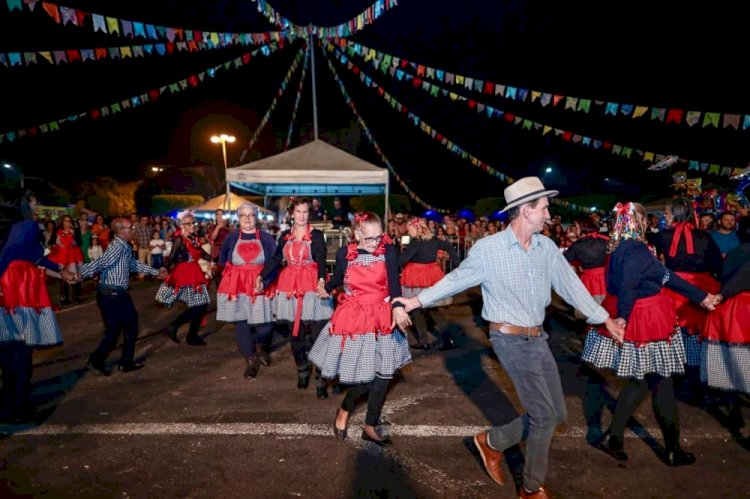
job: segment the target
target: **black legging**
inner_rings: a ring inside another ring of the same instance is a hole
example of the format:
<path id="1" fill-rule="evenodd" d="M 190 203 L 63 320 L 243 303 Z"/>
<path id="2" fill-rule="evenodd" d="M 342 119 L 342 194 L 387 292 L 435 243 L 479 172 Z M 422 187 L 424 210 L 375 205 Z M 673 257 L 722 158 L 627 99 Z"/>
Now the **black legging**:
<path id="1" fill-rule="evenodd" d="M 16 413 L 24 410 L 24 406 L 28 404 L 29 400 L 33 366 L 32 359 L 32 347 L 27 346 L 24 342 L 9 342 L 0 344 L 0 370 L 2 374 L 2 406 L 11 412 Z"/>
<path id="2" fill-rule="evenodd" d="M 208 305 L 206 304 L 188 308 L 175 318 L 172 325 L 176 332 L 183 324 L 190 323 L 189 332 L 188 330 L 187 338 L 196 338 L 202 322 L 203 318 L 206 313 Z"/>
<path id="3" fill-rule="evenodd" d="M 341 409 L 345 411 L 350 412 L 354 409 L 357 401 L 361 397 L 367 395 L 367 411 L 365 420 L 365 424 L 375 427 L 378 423 L 385 399 L 390 380 L 382 378 L 376 376 L 372 382 L 354 385 L 349 387 L 345 397 L 341 405 Z"/>
<path id="4" fill-rule="evenodd" d="M 644 379 L 630 379 L 622 390 L 618 399 L 610 430 L 612 436 L 622 440 L 627 422 L 648 393 L 649 388 L 652 393 L 652 402 L 655 416 L 664 436 L 665 446 L 668 450 L 679 448 L 679 427 L 678 410 L 674 394 L 673 378 L 651 373 L 646 375 Z"/>
<path id="5" fill-rule="evenodd" d="M 258 343 L 264 351 L 268 352 L 271 346 L 273 330 L 271 323 L 257 324 L 252 325 L 244 321 L 235 322 L 235 336 L 238 347 L 244 357 L 249 358 L 256 355 Z"/>
<path id="6" fill-rule="evenodd" d="M 298 336 L 292 336 L 290 342 L 298 373 L 301 378 L 308 378 L 310 374 L 311 364 L 308 359 L 308 355 L 313 345 L 327 321 L 302 321 Z M 316 369 L 315 372 L 316 385 L 319 389 L 327 383 L 321 377 L 320 370 Z"/>

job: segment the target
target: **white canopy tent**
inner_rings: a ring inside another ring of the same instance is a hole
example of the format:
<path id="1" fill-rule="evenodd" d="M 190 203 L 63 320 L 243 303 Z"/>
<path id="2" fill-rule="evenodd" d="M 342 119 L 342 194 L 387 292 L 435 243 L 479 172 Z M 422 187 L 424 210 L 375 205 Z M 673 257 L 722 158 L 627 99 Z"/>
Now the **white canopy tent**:
<path id="1" fill-rule="evenodd" d="M 209 212 L 212 217 L 216 209 L 221 209 L 228 211 L 235 211 L 242 203 L 250 203 L 260 214 L 273 216 L 274 215 L 273 211 L 260 206 L 240 196 L 230 192 L 228 208 L 225 203 L 225 194 L 223 193 L 220 195 L 210 199 L 200 205 L 190 208 L 196 212 Z"/>
<path id="2" fill-rule="evenodd" d="M 387 169 L 374 165 L 323 141 L 316 139 L 304 145 L 263 159 L 228 169 L 227 177 L 232 186 L 242 190 L 266 196 L 284 196 L 373 195 L 384 194 L 386 210 L 388 206 L 389 188 L 389 173 Z"/>

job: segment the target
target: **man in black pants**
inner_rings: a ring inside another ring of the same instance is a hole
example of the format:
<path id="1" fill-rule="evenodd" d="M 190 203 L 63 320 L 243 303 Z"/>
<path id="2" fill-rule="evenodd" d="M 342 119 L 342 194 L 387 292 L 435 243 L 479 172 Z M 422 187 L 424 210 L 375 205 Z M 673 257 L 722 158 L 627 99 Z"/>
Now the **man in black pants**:
<path id="1" fill-rule="evenodd" d="M 134 361 L 135 344 L 138 333 L 138 315 L 128 291 L 130 272 L 137 272 L 162 279 L 166 277 L 166 269 L 157 270 L 140 262 L 134 258 L 129 243 L 133 227 L 129 220 L 124 218 L 116 218 L 110 227 L 115 235 L 102 257 L 84 265 L 82 272 L 77 277 L 79 281 L 100 274 L 99 284 L 96 297 L 105 325 L 104 337 L 97 348 L 89 357 L 88 368 L 105 376 L 111 373 L 106 367 L 106 358 L 115 347 L 121 330 L 123 330 L 124 342 L 119 368 L 123 373 L 140 369 L 143 365 Z"/>

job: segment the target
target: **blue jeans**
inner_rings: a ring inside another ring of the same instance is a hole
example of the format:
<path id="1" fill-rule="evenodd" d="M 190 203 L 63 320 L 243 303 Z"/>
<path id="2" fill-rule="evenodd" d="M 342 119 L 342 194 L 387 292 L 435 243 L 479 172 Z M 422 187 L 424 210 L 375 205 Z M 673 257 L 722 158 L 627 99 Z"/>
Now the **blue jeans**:
<path id="1" fill-rule="evenodd" d="M 557 365 L 548 345 L 548 335 L 545 331 L 538 337 L 504 334 L 497 331 L 490 331 L 490 342 L 505 371 L 511 379 L 526 413 L 506 424 L 489 430 L 488 443 L 492 448 L 502 451 L 526 439 L 523 487 L 530 491 L 536 490 L 544 483 L 547 471 L 549 449 L 556 426 L 564 422 L 566 418 L 566 408 Z"/>
<path id="2" fill-rule="evenodd" d="M 152 254 L 151 257 L 151 265 L 153 268 L 160 269 L 163 265 L 163 254 Z"/>

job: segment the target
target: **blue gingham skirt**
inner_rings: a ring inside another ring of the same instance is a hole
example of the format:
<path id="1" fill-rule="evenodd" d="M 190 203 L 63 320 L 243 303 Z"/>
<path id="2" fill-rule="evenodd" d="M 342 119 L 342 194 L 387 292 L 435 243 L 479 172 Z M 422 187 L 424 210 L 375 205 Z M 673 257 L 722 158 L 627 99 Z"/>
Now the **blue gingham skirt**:
<path id="1" fill-rule="evenodd" d="M 16 307 L 11 314 L 7 309 L 0 309 L 0 343 L 13 342 L 24 342 L 27 346 L 37 347 L 57 345 L 64 341 L 54 313 L 50 307 L 41 309 L 38 313 L 34 308 Z"/>
<path id="2" fill-rule="evenodd" d="M 679 328 L 681 329 L 684 346 L 686 357 L 686 364 L 690 366 L 699 366 L 701 362 L 701 340 L 699 334 L 688 334 L 684 328 Z"/>
<path id="3" fill-rule="evenodd" d="M 217 311 L 216 320 L 228 322 L 232 322 L 245 321 L 250 324 L 263 324 L 273 322 L 273 317 L 271 300 L 265 296 L 257 296 L 253 302 L 248 295 L 242 294 L 238 295 L 235 300 L 230 301 L 227 294 L 221 293 L 217 295 Z"/>
<path id="4" fill-rule="evenodd" d="M 322 299 L 314 292 L 306 292 L 303 298 L 301 321 L 325 321 L 330 319 L 333 313 L 333 300 L 330 298 Z M 272 299 L 272 308 L 275 314 L 276 320 L 283 321 L 294 322 L 297 304 L 297 298 L 293 296 L 289 297 L 283 292 L 275 295 Z"/>
<path id="5" fill-rule="evenodd" d="M 399 331 L 384 335 L 377 335 L 373 333 L 367 333 L 346 338 L 342 347 L 343 336 L 329 334 L 330 323 L 328 323 L 321 332 L 307 357 L 320 369 L 322 378 L 331 379 L 338 378 L 340 383 L 349 384 L 367 383 L 373 381 L 376 376 L 386 379 L 391 379 L 396 371 L 411 361 L 411 354 L 406 336 Z"/>
<path id="6" fill-rule="evenodd" d="M 701 344 L 701 379 L 712 387 L 726 390 L 739 391 L 750 395 L 750 344 L 742 343 L 727 343 L 710 340 L 704 340 Z"/>
<path id="7" fill-rule="evenodd" d="M 669 377 L 675 374 L 683 374 L 686 358 L 684 344 L 681 332 L 676 332 L 668 340 L 650 342 L 640 345 L 626 341 L 620 347 L 612 338 L 601 335 L 593 328 L 586 336 L 581 360 L 591 363 L 598 368 L 613 370 L 618 377 L 643 379 L 647 373 L 655 373 L 665 377 Z"/>
<path id="8" fill-rule="evenodd" d="M 178 300 L 183 302 L 189 307 L 194 307 L 202 305 L 206 305 L 210 303 L 210 299 L 206 285 L 202 284 L 196 289 L 192 286 L 181 287 L 176 292 L 173 287 L 169 286 L 165 283 L 162 283 L 155 297 L 156 301 L 170 307 Z"/>

